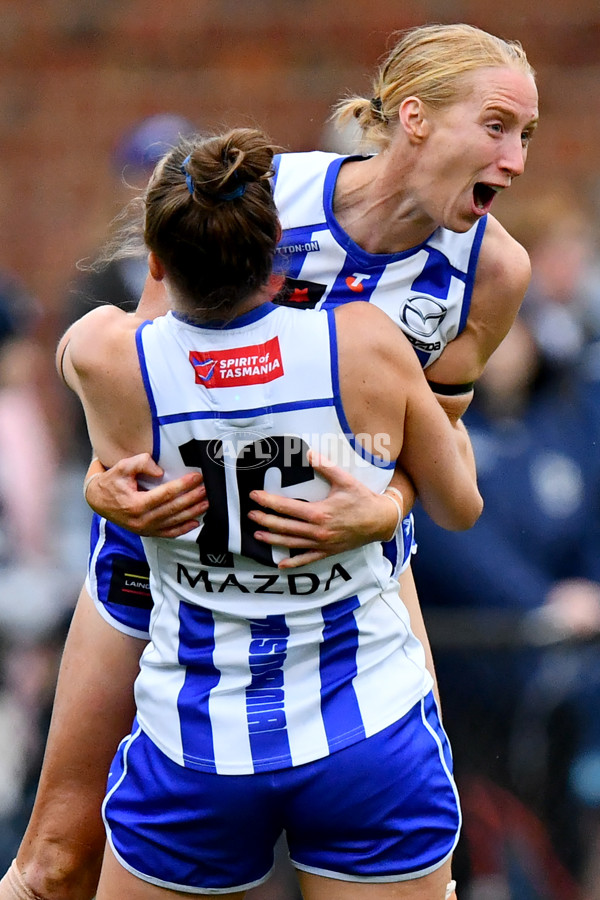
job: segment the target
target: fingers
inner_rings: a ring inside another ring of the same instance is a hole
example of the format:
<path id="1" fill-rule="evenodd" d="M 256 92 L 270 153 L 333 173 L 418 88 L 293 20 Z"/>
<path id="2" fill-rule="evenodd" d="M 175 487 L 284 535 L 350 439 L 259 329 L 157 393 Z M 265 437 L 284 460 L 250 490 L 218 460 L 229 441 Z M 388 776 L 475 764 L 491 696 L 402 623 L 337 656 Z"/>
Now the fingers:
<path id="1" fill-rule="evenodd" d="M 258 531 L 253 533 L 256 539 L 273 546 L 281 546 L 290 549 L 310 549 L 315 550 L 321 547 L 320 542 L 309 537 L 296 536 L 281 532 L 277 533 L 270 531 Z"/>
<path id="2" fill-rule="evenodd" d="M 193 489 L 203 483 L 203 475 L 199 472 L 191 472 L 151 489 L 147 493 L 149 502 L 154 502 L 158 504 L 171 500 L 180 494 Z M 135 456 L 123 459 L 118 462 L 110 469 L 114 476 L 123 476 L 127 478 L 135 478 L 139 476 L 146 476 L 152 478 L 161 477 L 164 473 L 148 453 L 143 453 Z"/>
<path id="3" fill-rule="evenodd" d="M 268 529 L 271 533 L 279 535 L 293 535 L 297 537 L 308 539 L 316 537 L 315 524 L 313 521 L 303 521 L 297 518 L 286 518 L 259 510 L 252 510 L 248 513 L 248 517 L 262 529 Z M 300 502 L 300 506 L 306 506 L 307 504 Z"/>
<path id="4" fill-rule="evenodd" d="M 188 520 L 179 525 L 175 526 L 160 528 L 156 530 L 148 531 L 144 536 L 151 536 L 167 538 L 173 538 L 187 534 L 197 528 L 200 523 L 196 518 L 192 520 Z"/>
<path id="5" fill-rule="evenodd" d="M 289 498 L 259 490 L 250 492 L 250 498 L 261 506 L 294 520 L 315 523 L 319 516 L 319 510 L 316 502 L 308 503 L 304 501 Z M 254 510 L 248 515 L 265 527 L 272 527 L 265 524 L 263 518 L 267 516 L 259 510 Z M 278 523 L 282 520 L 277 517 Z"/>
<path id="6" fill-rule="evenodd" d="M 316 472 L 324 477 L 329 482 L 332 487 L 346 488 L 357 482 L 356 479 L 350 474 L 333 463 L 326 457 L 311 449 L 307 454 L 307 458 L 309 463 Z"/>
<path id="7" fill-rule="evenodd" d="M 278 569 L 291 569 L 301 566 L 308 565 L 323 559 L 332 554 L 322 551 L 308 551 L 308 552 L 283 559 L 278 565 Z"/>
<path id="8" fill-rule="evenodd" d="M 182 498 L 178 498 L 173 502 L 168 503 L 163 507 L 150 507 L 146 505 L 136 514 L 130 511 L 131 520 L 135 525 L 135 530 L 146 536 L 173 537 L 188 533 L 199 525 L 199 520 L 206 512 L 208 508 L 208 503 L 205 499 L 192 503 L 185 502 L 187 495 Z"/>
<path id="9" fill-rule="evenodd" d="M 198 473 L 190 473 L 180 478 L 170 481 L 146 491 L 139 492 L 139 502 L 146 509 L 156 511 L 165 506 L 169 506 L 171 512 L 176 513 L 206 500 L 206 491 L 202 480 L 202 476 Z"/>
<path id="10" fill-rule="evenodd" d="M 146 475 L 150 477 L 159 477 L 163 474 L 163 470 L 158 466 L 149 453 L 143 453 L 120 460 L 112 467 L 112 471 L 117 474 L 124 475 L 128 477 L 139 475 Z"/>

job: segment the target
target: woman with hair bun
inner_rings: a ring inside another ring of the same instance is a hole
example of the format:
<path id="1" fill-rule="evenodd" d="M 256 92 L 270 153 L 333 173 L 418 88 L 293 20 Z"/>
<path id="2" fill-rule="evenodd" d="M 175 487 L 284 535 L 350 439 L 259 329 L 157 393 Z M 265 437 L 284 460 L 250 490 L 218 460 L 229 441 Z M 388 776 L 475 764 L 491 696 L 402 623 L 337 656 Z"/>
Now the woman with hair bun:
<path id="1" fill-rule="evenodd" d="M 144 235 L 152 279 L 164 284 L 170 312 L 146 322 L 111 305 L 96 309 L 70 327 L 56 351 L 59 371 L 82 402 L 92 443 L 104 467 L 132 454 L 150 453 L 168 480 L 195 468 L 202 470 L 209 506 L 197 529 L 173 539 L 144 537 L 154 609 L 135 689 L 136 716 L 112 763 L 103 811 L 108 841 L 96 900 L 224 894 L 240 898 L 271 875 L 274 845 L 284 830 L 305 898 L 405 897 L 444 900 L 461 819 L 447 740 L 440 723 L 422 646 L 413 633 L 380 542 L 344 552 L 285 573 L 277 564 L 287 552 L 257 541 L 247 515 L 254 492 L 269 483 L 275 492 L 309 501 L 326 497 L 328 484 L 309 463 L 325 439 L 338 465 L 371 490 L 385 494 L 398 459 L 412 480 L 429 514 L 445 528 L 469 528 L 482 512 L 468 440 L 453 429 L 425 382 L 410 343 L 381 310 L 365 303 L 348 304 L 334 311 L 292 310 L 271 303 L 280 279 L 271 276 L 280 230 L 271 184 L 274 149 L 258 130 L 239 129 L 191 144 L 182 142 L 158 163 L 145 195 Z M 401 522 L 401 509 L 390 493 L 387 500 Z M 360 360 L 378 359 L 377 367 L 355 365 Z"/>
<path id="2" fill-rule="evenodd" d="M 401 34 L 377 71 L 369 95 L 341 101 L 337 116 L 357 122 L 371 151 L 365 156 L 322 153 L 285 153 L 275 157 L 274 194 L 283 229 L 277 255 L 287 288 L 277 299 L 296 307 L 334 307 L 359 298 L 366 309 L 378 307 L 407 333 L 434 395 L 460 433 L 460 417 L 471 400 L 473 384 L 514 320 L 531 275 L 527 254 L 490 213 L 496 195 L 522 174 L 538 114 L 535 76 L 519 43 L 504 40 L 467 24 L 417 26 Z M 107 471 L 94 462 L 84 485 L 88 501 L 105 519 L 94 519 L 90 573 L 78 602 L 64 654 L 44 766 L 32 818 L 17 857 L 19 878 L 46 900 L 88 900 L 93 894 L 103 836 L 98 809 L 104 778 L 118 736 L 128 726 L 131 686 L 147 636 L 152 599 L 147 588 L 148 571 L 138 534 L 174 537 L 196 529 L 207 508 L 203 485 L 193 472 L 146 491 L 137 491 L 137 478 L 159 476 L 160 470 L 148 452 L 118 462 Z M 392 503 L 341 468 L 325 466 L 316 458 L 313 465 L 333 486 L 327 498 L 308 503 L 268 490 L 253 490 L 253 500 L 261 507 L 248 510 L 255 543 L 292 549 L 293 555 L 280 554 L 279 569 L 290 574 L 294 568 L 391 535 L 397 515 Z M 410 610 L 411 626 L 428 652 L 427 639 L 409 566 L 413 546 L 411 522 L 407 519 L 386 551 L 399 572 L 403 604 Z M 412 485 L 397 471 L 391 486 L 400 490 L 403 513 L 411 507 Z M 79 729 L 80 721 L 103 722 L 90 741 L 91 729 Z M 142 302 L 147 309 L 157 282 L 151 282 Z"/>

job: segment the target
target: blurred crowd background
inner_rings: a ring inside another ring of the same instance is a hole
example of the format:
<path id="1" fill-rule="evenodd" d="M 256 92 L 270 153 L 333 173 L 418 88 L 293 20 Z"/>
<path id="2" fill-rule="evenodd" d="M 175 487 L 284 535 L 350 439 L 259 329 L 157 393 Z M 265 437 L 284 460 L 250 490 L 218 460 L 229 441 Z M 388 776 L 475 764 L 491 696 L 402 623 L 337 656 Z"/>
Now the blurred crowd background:
<path id="1" fill-rule="evenodd" d="M 539 78 L 541 120 L 524 176 L 496 202 L 494 212 L 530 252 L 534 275 L 518 321 L 488 366 L 465 420 L 475 447 L 485 508 L 480 522 L 468 534 L 446 534 L 418 512 L 415 572 L 436 659 L 446 727 L 454 747 L 457 779 L 463 800 L 464 830 L 455 860 L 461 900 L 598 900 L 600 896 L 600 319 L 600 7 L 595 0 L 491 3 L 484 0 L 345 0 L 0 0 L 0 720 L 0 873 L 11 861 L 33 801 L 64 636 L 86 566 L 89 514 L 80 492 L 90 452 L 76 405 L 54 375 L 54 347 L 67 324 L 99 300 L 135 304 L 145 268 L 130 261 L 95 278 L 79 264 L 95 256 L 110 222 L 145 179 L 156 157 L 180 133 L 259 123 L 285 149 L 349 149 L 350 136 L 334 134 L 326 122 L 333 103 L 349 91 L 369 91 L 371 73 L 398 29 L 428 22 L 465 21 L 522 42 Z"/>

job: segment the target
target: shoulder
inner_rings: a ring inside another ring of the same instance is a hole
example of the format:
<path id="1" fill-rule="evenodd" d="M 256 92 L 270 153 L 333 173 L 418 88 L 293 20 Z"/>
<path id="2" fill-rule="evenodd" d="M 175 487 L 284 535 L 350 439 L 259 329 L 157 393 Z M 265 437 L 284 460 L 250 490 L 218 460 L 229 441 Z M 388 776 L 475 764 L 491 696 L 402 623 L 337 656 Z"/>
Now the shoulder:
<path id="1" fill-rule="evenodd" d="M 316 180 L 319 191 L 331 164 L 342 157 L 338 154 L 321 151 L 307 151 L 280 154 L 274 158 L 274 175 L 273 182 L 276 199 L 280 196 L 285 197 L 291 192 L 297 191 L 299 186 L 309 189 Z"/>
<path id="2" fill-rule="evenodd" d="M 531 266 L 527 252 L 506 230 L 497 220 L 489 216 L 479 256 L 469 313 L 464 330 L 453 340 L 448 343 L 438 360 L 429 367 L 428 376 L 431 380 L 451 384 L 460 384 L 474 381 L 479 377 L 489 358 L 509 331 L 518 313 L 531 277 Z"/>
<path id="3" fill-rule="evenodd" d="M 94 309 L 72 324 L 61 338 L 57 350 L 57 365 L 64 378 L 69 368 L 81 375 L 89 374 L 101 366 L 106 367 L 107 361 L 121 360 L 124 352 L 128 346 L 134 347 L 133 338 L 141 320 L 133 315 L 127 313 L 122 309 L 111 304 L 107 304 Z"/>
<path id="4" fill-rule="evenodd" d="M 359 329 L 366 329 L 358 335 L 365 342 L 385 334 L 386 327 L 389 332 L 390 317 L 380 309 L 371 303 L 360 301 L 356 301 L 339 305 L 333 309 L 337 332 L 346 331 L 357 333 Z"/>
<path id="5" fill-rule="evenodd" d="M 376 361 L 379 366 L 392 364 L 405 370 L 413 369 L 420 374 L 421 370 L 416 355 L 401 328 L 384 312 L 373 304 L 357 301 L 338 306 L 334 311 L 338 343 L 354 362 L 358 358 L 369 358 Z"/>
<path id="6" fill-rule="evenodd" d="M 528 253 L 522 245 L 512 237 L 496 218 L 489 216 L 481 248 L 475 286 L 481 290 L 493 282 L 505 295 L 514 295 L 515 301 L 519 305 L 530 280 L 531 274 L 531 267 Z"/>
<path id="7" fill-rule="evenodd" d="M 92 345 L 102 351 L 119 342 L 129 335 L 135 332 L 141 323 L 140 319 L 111 304 L 107 304 L 94 309 L 72 325 L 69 332 L 72 345 L 78 347 L 83 346 L 87 349 Z"/>
<path id="8" fill-rule="evenodd" d="M 512 325 L 521 305 L 531 278 L 531 266 L 528 253 L 523 246 L 516 241 L 496 219 L 490 217 L 482 245 L 474 286 L 469 317 L 470 326 L 480 332 L 482 337 L 482 347 L 486 359 L 504 337 Z"/>

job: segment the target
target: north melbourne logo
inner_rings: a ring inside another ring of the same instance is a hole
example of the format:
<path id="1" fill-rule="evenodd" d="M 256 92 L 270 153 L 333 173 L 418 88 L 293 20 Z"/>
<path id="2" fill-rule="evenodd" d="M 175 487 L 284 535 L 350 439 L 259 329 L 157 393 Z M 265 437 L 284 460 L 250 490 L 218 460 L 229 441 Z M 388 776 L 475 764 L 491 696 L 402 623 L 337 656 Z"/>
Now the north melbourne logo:
<path id="1" fill-rule="evenodd" d="M 447 313 L 447 308 L 438 301 L 426 296 L 416 296 L 408 299 L 401 310 L 400 316 L 401 320 L 413 334 L 428 338 L 434 334 L 441 324 Z"/>

